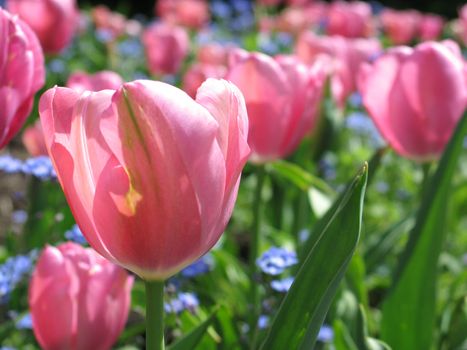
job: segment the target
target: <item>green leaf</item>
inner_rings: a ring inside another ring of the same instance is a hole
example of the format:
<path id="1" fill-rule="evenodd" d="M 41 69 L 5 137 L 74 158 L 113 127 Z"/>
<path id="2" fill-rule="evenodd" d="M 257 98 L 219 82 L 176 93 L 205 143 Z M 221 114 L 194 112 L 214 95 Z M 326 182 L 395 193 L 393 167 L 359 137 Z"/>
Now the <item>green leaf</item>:
<path id="1" fill-rule="evenodd" d="M 366 163 L 349 186 L 339 202 L 331 208 L 332 213 L 324 215 L 329 218 L 327 223 L 321 225 L 321 232 L 315 232 L 316 238 L 297 274 L 295 280 L 283 301 L 277 313 L 262 347 L 266 350 L 301 349 L 313 349 L 319 331 L 338 286 L 341 281 L 358 242 L 361 226 L 363 203 L 368 171 Z"/>
<path id="2" fill-rule="evenodd" d="M 364 305 L 360 305 L 357 320 L 357 336 L 356 343 L 359 350 L 391 350 L 391 348 L 385 343 L 377 339 L 372 338 L 368 336 L 367 319 L 366 320 L 365 310 L 363 306 Z"/>
<path id="3" fill-rule="evenodd" d="M 373 233 L 371 237 L 368 240 L 365 250 L 364 258 L 366 269 L 367 267 L 368 272 L 373 272 L 379 266 L 385 262 L 386 257 L 393 252 L 395 247 L 403 235 L 407 233 L 414 223 L 414 214 L 410 214 L 391 226 L 386 230 L 381 233 Z"/>
<path id="4" fill-rule="evenodd" d="M 201 341 L 207 330 L 213 321 L 217 312 L 217 308 L 208 318 L 184 337 L 168 347 L 168 350 L 178 350 L 195 349 L 198 343 Z"/>
<path id="5" fill-rule="evenodd" d="M 378 169 L 383 157 L 389 149 L 386 147 L 384 147 L 377 150 L 369 161 L 369 166 L 368 181 L 367 186 L 369 186 L 372 181 L 373 180 L 377 170 Z"/>
<path id="6" fill-rule="evenodd" d="M 295 164 L 282 160 L 277 160 L 277 161 L 269 163 L 266 167 L 268 171 L 274 172 L 278 174 L 292 183 L 299 188 L 303 190 L 307 190 L 312 187 L 314 187 L 324 193 L 333 196 L 335 193 L 333 189 L 327 185 L 325 181 L 316 176 L 315 176 L 303 169 L 299 166 Z"/>
<path id="7" fill-rule="evenodd" d="M 341 320 L 337 319 L 334 323 L 333 329 L 334 331 L 334 335 L 333 344 L 336 350 L 364 350 L 358 348 L 352 338 L 349 331 L 345 325 Z"/>
<path id="8" fill-rule="evenodd" d="M 459 123 L 457 128 L 440 161 L 435 174 L 428 180 L 427 189 L 423 194 L 422 203 L 417 216 L 416 224 L 410 235 L 407 246 L 400 260 L 400 264 L 396 272 L 393 285 L 383 306 L 382 337 L 389 345 L 398 350 L 431 349 L 434 336 L 434 330 L 436 303 L 437 264 L 445 235 L 444 225 L 451 180 L 456 168 L 457 161 L 462 151 L 464 136 L 467 132 L 467 113 Z"/>

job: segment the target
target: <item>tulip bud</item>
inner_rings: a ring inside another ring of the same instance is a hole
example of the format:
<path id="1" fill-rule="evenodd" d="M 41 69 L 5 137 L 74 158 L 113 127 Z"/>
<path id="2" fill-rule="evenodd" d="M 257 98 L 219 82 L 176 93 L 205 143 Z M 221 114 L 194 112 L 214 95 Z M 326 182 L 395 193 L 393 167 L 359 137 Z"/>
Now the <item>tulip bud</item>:
<path id="1" fill-rule="evenodd" d="M 66 86 L 80 92 L 87 91 L 99 91 L 107 89 L 116 90 L 123 84 L 123 80 L 120 75 L 112 71 L 103 71 L 93 74 L 87 74 L 83 72 L 75 72 L 71 74 L 67 81 Z"/>
<path id="2" fill-rule="evenodd" d="M 149 71 L 154 75 L 169 74 L 177 74 L 183 61 L 187 55 L 189 50 L 189 36 L 184 28 L 175 26 L 165 23 L 155 23 L 144 31 L 142 41 L 145 48 Z"/>
<path id="3" fill-rule="evenodd" d="M 23 21 L 0 8 L 0 47 L 2 51 L 0 59 L 0 149 L 6 145 L 20 129 L 31 111 L 33 105 L 34 95 L 42 86 L 45 80 L 44 57 L 37 38 L 30 28 Z"/>
<path id="4" fill-rule="evenodd" d="M 90 248 L 84 248 L 77 244 L 69 242 L 56 247 L 47 246 L 39 258 L 32 277 L 29 292 L 29 304 L 31 312 L 34 333 L 41 347 L 46 350 L 64 349 L 75 350 L 108 350 L 114 344 L 125 325 L 129 313 L 131 293 L 133 279 L 126 271 L 104 259 Z"/>
<path id="5" fill-rule="evenodd" d="M 30 155 L 34 157 L 43 156 L 43 155 L 47 156 L 48 154 L 44 139 L 43 132 L 41 124 L 39 120 L 37 120 L 34 125 L 27 127 L 24 131 L 22 135 L 22 140 L 23 144 Z"/>
<path id="6" fill-rule="evenodd" d="M 466 74 L 467 70 L 458 45 L 451 41 L 439 42 L 424 42 L 413 49 L 408 47 L 398 47 L 390 50 L 379 58 L 372 64 L 364 64 L 360 69 L 358 86 L 363 99 L 363 103 L 382 135 L 395 150 L 401 155 L 419 161 L 425 161 L 435 159 L 440 156 L 450 138 L 455 127 L 467 107 L 467 87 Z"/>
<path id="7" fill-rule="evenodd" d="M 192 29 L 200 29 L 209 21 L 209 8 L 207 0 L 159 0 L 155 9 L 157 15 L 161 17 L 165 21 Z"/>
<path id="8" fill-rule="evenodd" d="M 76 0 L 14 0 L 7 2 L 7 7 L 10 12 L 16 14 L 29 25 L 38 37 L 44 52 L 49 53 L 58 53 L 70 44 L 72 38 L 78 27 L 79 15 L 76 4 Z"/>
<path id="9" fill-rule="evenodd" d="M 418 33 L 421 19 L 421 15 L 418 11 L 412 10 L 400 11 L 389 9 L 384 9 L 381 14 L 380 17 L 383 28 L 385 32 L 389 37 L 394 45 L 401 45 L 410 44 L 411 41 L 414 40 Z"/>
<path id="10" fill-rule="evenodd" d="M 243 97 L 234 85 L 222 80 L 208 79 L 198 90 L 195 101 L 179 88 L 161 82 L 141 80 L 123 84 L 117 91 L 79 92 L 66 88 L 52 88 L 42 96 L 39 108 L 48 150 L 64 192 L 78 225 L 89 243 L 102 255 L 148 280 L 162 280 L 174 274 L 206 253 L 218 240 L 230 218 L 237 195 L 241 171 L 249 155 L 247 142 L 248 122 Z"/>
<path id="11" fill-rule="evenodd" d="M 370 36 L 372 29 L 371 25 L 372 19 L 371 6 L 363 1 L 357 1 L 349 2 L 337 0 L 338 1 L 333 1 L 329 8 L 327 20 L 326 33 L 329 35 L 338 35 L 350 38 L 365 37 Z"/>
<path id="12" fill-rule="evenodd" d="M 261 53 L 251 53 L 241 50 L 237 50 L 232 52 L 227 78 L 239 87 L 245 97 L 250 127 L 248 142 L 252 150 L 252 161 L 263 162 L 287 156 L 294 151 L 304 136 L 312 130 L 316 122 L 318 107 L 321 99 L 325 76 L 323 68 L 315 66 L 311 68 L 302 63 L 295 56 L 282 56 L 275 59 Z"/>
<path id="13" fill-rule="evenodd" d="M 195 98 L 197 90 L 201 86 L 203 82 L 209 78 L 215 78 L 219 79 L 224 77 L 226 73 L 226 68 L 221 65 L 199 64 L 195 64 L 188 69 L 183 78 L 183 90 L 189 95 L 194 98 Z"/>

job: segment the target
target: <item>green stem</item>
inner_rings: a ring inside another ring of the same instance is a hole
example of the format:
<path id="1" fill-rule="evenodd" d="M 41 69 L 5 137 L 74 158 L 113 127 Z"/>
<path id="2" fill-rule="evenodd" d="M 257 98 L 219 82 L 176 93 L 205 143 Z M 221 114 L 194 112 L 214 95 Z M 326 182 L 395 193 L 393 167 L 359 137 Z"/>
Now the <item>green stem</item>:
<path id="1" fill-rule="evenodd" d="M 294 207 L 294 217 L 292 225 L 292 231 L 295 236 L 297 248 L 301 246 L 300 241 L 299 235 L 301 230 L 306 227 L 306 223 L 309 221 L 307 215 L 309 213 L 308 202 L 308 196 L 306 192 L 300 191 L 300 192 L 295 200 Z"/>
<path id="2" fill-rule="evenodd" d="M 253 223 L 251 235 L 249 260 L 250 270 L 250 293 L 251 311 L 249 321 L 250 336 L 251 344 L 250 348 L 254 350 L 257 336 L 257 321 L 260 311 L 260 300 L 258 286 L 256 261 L 259 254 L 260 238 L 262 190 L 264 185 L 265 173 L 264 166 L 257 166 L 257 170 L 256 174 L 257 180 L 255 192 L 253 200 Z"/>
<path id="3" fill-rule="evenodd" d="M 428 163 L 424 163 L 420 166 L 422 167 L 422 171 L 423 177 L 422 175 L 422 180 L 420 188 L 420 194 L 419 192 L 420 199 L 423 198 L 424 193 L 427 189 L 427 183 L 429 182 L 430 174 L 431 162 L 426 162 Z"/>
<path id="4" fill-rule="evenodd" d="M 146 350 L 164 350 L 165 346 L 164 345 L 164 281 L 145 281 L 146 295 Z"/>

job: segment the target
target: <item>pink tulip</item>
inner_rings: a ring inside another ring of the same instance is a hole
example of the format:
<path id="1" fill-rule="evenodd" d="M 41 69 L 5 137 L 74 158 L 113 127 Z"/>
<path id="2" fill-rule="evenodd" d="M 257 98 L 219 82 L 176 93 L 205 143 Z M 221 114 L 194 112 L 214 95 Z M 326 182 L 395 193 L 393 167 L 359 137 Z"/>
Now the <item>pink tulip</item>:
<path id="1" fill-rule="evenodd" d="M 58 53 L 70 44 L 72 38 L 78 26 L 79 16 L 76 4 L 76 0 L 14 0 L 7 2 L 7 7 L 10 12 L 18 15 L 31 27 L 38 37 L 43 49 L 47 53 Z"/>
<path id="2" fill-rule="evenodd" d="M 44 57 L 39 43 L 37 38 L 29 27 L 21 20 L 0 8 L 0 48 L 1 52 L 0 59 L 0 149 L 4 147 L 15 135 L 20 130 L 31 110 L 33 105 L 34 95 L 43 85 L 45 78 Z"/>
<path id="3" fill-rule="evenodd" d="M 41 347 L 46 350 L 66 349 L 71 350 L 108 350 L 114 344 L 125 325 L 129 313 L 131 293 L 133 279 L 126 271 L 104 259 L 90 248 L 84 248 L 74 243 L 64 243 L 57 247 L 47 246 L 39 258 L 30 283 L 29 294 L 29 304 L 31 312 L 34 333 Z"/>
<path id="4" fill-rule="evenodd" d="M 263 32 L 268 33 L 273 32 L 276 26 L 276 18 L 271 16 L 261 16 L 258 20 L 258 30 L 263 33 Z"/>
<path id="5" fill-rule="evenodd" d="M 100 30 L 104 30 L 110 33 L 114 39 L 122 35 L 126 32 L 127 21 L 126 17 L 121 14 L 116 12 L 112 12 L 107 6 L 103 5 L 95 6 L 91 11 L 91 17 L 94 23 L 96 28 Z"/>
<path id="6" fill-rule="evenodd" d="M 184 28 L 175 26 L 165 23 L 155 23 L 144 31 L 142 40 L 145 48 L 149 69 L 152 75 L 171 74 L 176 74 L 179 70 L 183 61 L 187 55 L 189 50 L 189 38 L 187 33 Z"/>
<path id="7" fill-rule="evenodd" d="M 204 0 L 158 0 L 156 8 L 156 14 L 166 21 L 193 29 L 200 29 L 209 21 L 209 8 L 208 3 Z"/>
<path id="8" fill-rule="evenodd" d="M 401 155 L 415 160 L 424 161 L 437 158 L 441 154 L 453 131 L 457 122 L 461 117 L 467 105 L 467 70 L 457 44 L 451 41 L 445 41 L 441 43 L 433 42 L 424 42 L 413 49 L 408 47 L 399 47 L 392 49 L 375 61 L 372 65 L 366 64 L 361 67 L 359 79 L 359 89 L 362 95 L 364 105 L 383 136 L 394 149 Z"/>
<path id="9" fill-rule="evenodd" d="M 434 40 L 438 39 L 442 33 L 444 24 L 443 18 L 437 15 L 431 14 L 427 14 L 422 17 L 419 30 L 420 32 L 420 36 L 421 40 L 425 41 Z"/>
<path id="10" fill-rule="evenodd" d="M 252 160 L 256 162 L 263 162 L 287 156 L 294 151 L 304 136 L 312 130 L 316 122 L 317 116 L 317 110 L 321 99 L 325 76 L 323 68 L 316 66 L 310 67 L 302 63 L 293 56 L 282 56 L 273 58 L 261 53 L 249 53 L 240 49 L 233 52 L 227 78 L 239 87 L 245 97 L 250 126 L 248 142 L 252 151 Z"/>
<path id="11" fill-rule="evenodd" d="M 197 58 L 199 63 L 213 65 L 226 65 L 227 63 L 228 52 L 230 48 L 222 46 L 222 45 L 214 43 L 204 45 L 200 46 L 197 53 Z"/>
<path id="12" fill-rule="evenodd" d="M 369 36 L 372 31 L 371 22 L 372 24 L 372 14 L 370 5 L 364 2 L 359 1 L 349 2 L 338 0 L 329 5 L 326 30 L 327 35 L 339 35 L 350 38 L 365 37 Z"/>
<path id="13" fill-rule="evenodd" d="M 278 31 L 288 33 L 295 35 L 306 29 L 309 25 L 309 20 L 306 15 L 302 8 L 294 7 L 289 7 L 282 11 L 280 15 L 278 16 L 275 24 Z"/>
<path id="14" fill-rule="evenodd" d="M 198 64 L 193 65 L 188 69 L 183 78 L 183 84 L 182 82 L 183 89 L 190 97 L 195 98 L 198 89 L 206 79 L 210 78 L 215 78 L 217 79 L 224 78 L 226 73 L 226 67 L 220 65 Z"/>
<path id="15" fill-rule="evenodd" d="M 94 74 L 89 74 L 82 72 L 75 72 L 69 76 L 66 86 L 75 90 L 79 92 L 87 91 L 99 91 L 107 89 L 116 90 L 123 84 L 123 80 L 120 75 L 112 71 L 101 71 Z"/>
<path id="16" fill-rule="evenodd" d="M 30 155 L 34 157 L 45 155 L 46 157 L 48 154 L 47 149 L 45 143 L 43 132 L 41 124 L 38 119 L 34 124 L 25 129 L 22 135 L 22 140 L 23 144 Z"/>
<path id="17" fill-rule="evenodd" d="M 66 197 L 77 222 L 89 243 L 103 256 L 136 273 L 144 279 L 165 279 L 201 257 L 217 242 L 231 215 L 237 194 L 241 171 L 249 155 L 247 141 L 248 121 L 243 97 L 236 87 L 226 81 L 209 79 L 198 90 L 195 101 L 180 89 L 161 82 L 140 80 L 125 84 L 116 91 L 86 92 L 81 94 L 68 88 L 52 88 L 41 97 L 39 108 L 48 150 Z"/>
<path id="18" fill-rule="evenodd" d="M 356 82 L 359 66 L 381 51 L 381 47 L 378 39 L 349 39 L 338 36 L 318 36 L 311 32 L 303 32 L 298 39 L 295 50 L 297 56 L 307 63 L 312 63 L 319 56 L 324 54 L 330 56 L 331 60 L 330 64 L 331 78 L 331 91 L 334 99 L 341 108 L 345 106 L 346 101 L 349 95 L 357 90 Z"/>
<path id="19" fill-rule="evenodd" d="M 400 45 L 409 44 L 413 40 L 414 40 L 418 33 L 421 19 L 421 14 L 417 11 L 413 10 L 399 11 L 391 9 L 386 9 L 381 13 L 380 17 L 383 28 L 385 32 L 389 37 L 394 45 Z"/>

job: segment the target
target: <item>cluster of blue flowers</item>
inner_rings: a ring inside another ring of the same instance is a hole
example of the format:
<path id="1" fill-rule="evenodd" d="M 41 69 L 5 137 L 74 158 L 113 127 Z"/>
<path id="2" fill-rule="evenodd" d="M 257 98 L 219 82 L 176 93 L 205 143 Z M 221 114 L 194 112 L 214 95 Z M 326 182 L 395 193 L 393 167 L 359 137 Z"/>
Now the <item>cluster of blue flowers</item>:
<path id="1" fill-rule="evenodd" d="M 255 22 L 252 3 L 247 0 L 226 1 L 218 0 L 211 1 L 210 9 L 214 19 L 226 25 L 232 32 L 240 32 L 247 31 L 252 28 Z"/>
<path id="2" fill-rule="evenodd" d="M 192 278 L 202 274 L 204 274 L 210 271 L 213 263 L 213 258 L 209 255 L 205 255 L 190 265 L 188 266 L 180 272 L 181 276 L 182 276 L 186 278 Z"/>
<path id="3" fill-rule="evenodd" d="M 20 282 L 29 274 L 33 267 L 33 260 L 37 254 L 35 251 L 34 251 L 26 255 L 19 255 L 12 257 L 8 258 L 0 267 L 0 304 L 3 304 L 7 302 L 11 293 Z"/>
<path id="4" fill-rule="evenodd" d="M 77 225 L 75 224 L 71 229 L 66 231 L 65 234 L 65 238 L 68 240 L 72 241 L 81 245 L 85 245 L 87 244 L 87 240 L 86 239 Z"/>
<path id="5" fill-rule="evenodd" d="M 275 280 L 271 281 L 270 285 L 272 289 L 278 292 L 283 293 L 287 293 L 289 290 L 294 280 L 294 278 L 292 277 L 286 277 L 286 278 L 279 280 Z"/>
<path id="6" fill-rule="evenodd" d="M 272 56 L 276 55 L 282 52 L 288 51 L 292 46 L 293 42 L 293 38 L 290 34 L 282 32 L 278 32 L 280 33 L 274 34 L 264 33 L 259 35 L 258 40 L 258 46 L 260 51 Z"/>
<path id="7" fill-rule="evenodd" d="M 31 312 L 30 314 L 29 312 L 25 314 L 19 317 L 18 318 L 15 314 L 16 321 L 15 324 L 17 329 L 32 329 L 32 321 Z"/>
<path id="8" fill-rule="evenodd" d="M 369 137 L 372 144 L 377 147 L 381 147 L 385 145 L 385 144 L 379 132 L 374 124 L 368 115 L 362 112 L 353 112 L 347 116 L 345 120 L 345 125 L 348 129 L 352 130 L 361 135 Z"/>
<path id="9" fill-rule="evenodd" d="M 130 58 L 136 58 L 141 57 L 144 53 L 143 47 L 140 41 L 136 38 L 128 38 L 118 43 L 118 51 L 122 56 Z"/>
<path id="10" fill-rule="evenodd" d="M 334 336 L 333 328 L 325 324 L 320 328 L 319 334 L 318 332 L 317 340 L 323 343 L 327 343 L 332 342 Z M 258 328 L 261 329 L 265 329 L 269 326 L 270 322 L 270 317 L 266 315 L 261 315 L 258 319 Z"/>
<path id="11" fill-rule="evenodd" d="M 287 250 L 283 248 L 275 247 L 271 247 L 270 249 L 263 253 L 261 257 L 257 259 L 257 264 L 260 269 L 266 274 L 275 276 L 281 274 L 285 269 L 298 263 L 297 256 L 295 252 Z"/>
<path id="12" fill-rule="evenodd" d="M 11 174 L 16 173 L 21 173 L 34 176 L 42 180 L 56 179 L 56 174 L 50 159 L 49 157 L 43 156 L 35 157 L 27 159 L 24 161 L 7 154 L 3 155 L 0 155 L 0 171 Z"/>
<path id="13" fill-rule="evenodd" d="M 165 303 L 164 304 L 164 309 L 166 313 L 173 313 L 178 314 L 185 310 L 187 310 L 194 313 L 199 305 L 199 301 L 196 295 L 192 293 L 178 293 L 176 297 Z"/>

